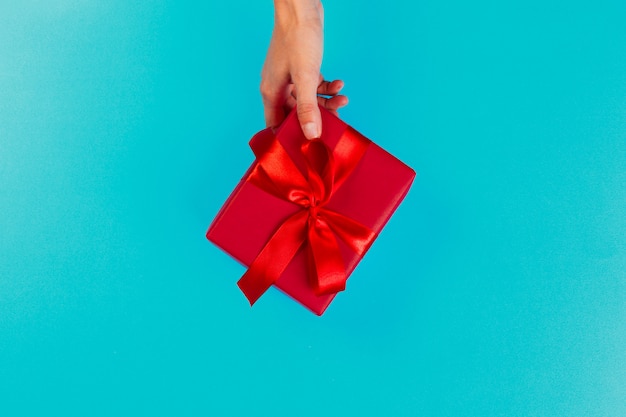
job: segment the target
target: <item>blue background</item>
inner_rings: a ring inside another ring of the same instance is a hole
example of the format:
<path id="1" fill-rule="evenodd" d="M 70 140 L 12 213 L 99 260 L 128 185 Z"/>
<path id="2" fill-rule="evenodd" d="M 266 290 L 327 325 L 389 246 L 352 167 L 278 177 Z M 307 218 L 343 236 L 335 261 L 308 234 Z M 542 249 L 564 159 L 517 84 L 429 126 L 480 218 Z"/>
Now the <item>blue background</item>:
<path id="1" fill-rule="evenodd" d="M 261 68 L 272 29 L 272 2 L 1 0 L 0 5 L 0 415 L 301 416 L 379 415 L 398 416 L 625 416 L 626 405 L 626 4 L 622 1 L 414 1 L 390 2 L 326 1 L 325 76 L 344 79 L 351 103 L 341 114 L 345 120 L 419 172 L 410 194 L 326 314 L 320 319 L 274 289 L 250 309 L 235 284 L 244 269 L 204 239 L 206 228 L 253 158 L 246 141 L 264 125 L 258 88 Z"/>

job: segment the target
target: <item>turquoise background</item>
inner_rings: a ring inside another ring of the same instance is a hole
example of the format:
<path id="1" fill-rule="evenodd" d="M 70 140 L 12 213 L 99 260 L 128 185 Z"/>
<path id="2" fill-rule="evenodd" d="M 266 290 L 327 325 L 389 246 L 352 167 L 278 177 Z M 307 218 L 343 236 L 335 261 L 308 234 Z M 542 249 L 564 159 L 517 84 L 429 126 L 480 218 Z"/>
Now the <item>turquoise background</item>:
<path id="1" fill-rule="evenodd" d="M 325 76 L 344 79 L 351 103 L 342 113 L 342 118 L 419 172 L 410 194 L 326 314 L 321 319 L 272 289 L 251 310 L 235 284 L 244 269 L 203 238 L 210 222 L 253 158 L 246 141 L 265 124 L 257 85 L 272 26 L 272 2 L 0 0 L 0 416 L 236 416 L 626 416 L 626 3 L 622 1 L 412 1 L 392 2 L 326 1 Z"/>

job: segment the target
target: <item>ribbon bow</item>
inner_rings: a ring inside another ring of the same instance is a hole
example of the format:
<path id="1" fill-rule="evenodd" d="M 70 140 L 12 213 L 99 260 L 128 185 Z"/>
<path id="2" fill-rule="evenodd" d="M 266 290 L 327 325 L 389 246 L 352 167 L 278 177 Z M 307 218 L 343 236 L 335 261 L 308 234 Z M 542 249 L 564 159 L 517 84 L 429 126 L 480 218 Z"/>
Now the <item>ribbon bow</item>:
<path id="1" fill-rule="evenodd" d="M 364 154 L 370 142 L 348 126 L 332 152 L 321 140 L 303 140 L 299 155 L 294 155 L 305 168 L 302 172 L 271 130 L 262 131 L 267 137 L 251 142 L 257 163 L 247 180 L 272 195 L 300 206 L 300 210 L 283 221 L 237 284 L 252 305 L 280 276 L 301 247 L 307 243 L 311 284 L 317 295 L 334 293 L 344 290 L 347 278 L 346 270 L 337 239 L 342 239 L 359 257 L 365 253 L 377 235 L 366 226 L 325 206 L 353 171 Z"/>

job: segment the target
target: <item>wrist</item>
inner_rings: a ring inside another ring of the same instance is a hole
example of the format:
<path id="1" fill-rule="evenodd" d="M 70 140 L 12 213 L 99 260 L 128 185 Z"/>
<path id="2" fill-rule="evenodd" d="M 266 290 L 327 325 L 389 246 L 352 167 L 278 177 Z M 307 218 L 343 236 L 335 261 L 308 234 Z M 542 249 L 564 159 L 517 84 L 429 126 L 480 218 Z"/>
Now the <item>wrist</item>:
<path id="1" fill-rule="evenodd" d="M 275 24 L 282 26 L 289 26 L 295 24 L 297 25 L 305 23 L 318 23 L 323 24 L 323 7 L 320 0 L 274 0 L 275 12 Z"/>

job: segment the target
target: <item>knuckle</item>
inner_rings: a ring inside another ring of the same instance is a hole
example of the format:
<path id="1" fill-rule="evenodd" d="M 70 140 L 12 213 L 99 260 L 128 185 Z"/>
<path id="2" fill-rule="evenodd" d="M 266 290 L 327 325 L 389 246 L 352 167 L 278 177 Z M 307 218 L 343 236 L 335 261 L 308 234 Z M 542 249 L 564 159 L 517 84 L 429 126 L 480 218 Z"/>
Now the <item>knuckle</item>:
<path id="1" fill-rule="evenodd" d="M 329 99 L 324 97 L 318 97 L 318 104 L 328 109 L 330 107 L 329 104 Z"/>
<path id="2" fill-rule="evenodd" d="M 309 115 L 313 113 L 317 110 L 317 103 L 313 102 L 300 102 L 302 103 L 298 103 L 297 110 L 299 116 L 304 116 Z"/>
<path id="3" fill-rule="evenodd" d="M 294 81 L 296 85 L 303 85 L 312 86 L 312 85 L 319 86 L 319 71 L 314 64 L 307 64 L 306 66 L 302 65 L 298 70 L 294 72 L 293 77 Z"/>
<path id="4" fill-rule="evenodd" d="M 270 100 L 276 96 L 276 91 L 274 87 L 273 87 L 271 83 L 265 80 L 262 80 L 260 86 L 260 92 L 262 97 L 267 100 Z"/>

